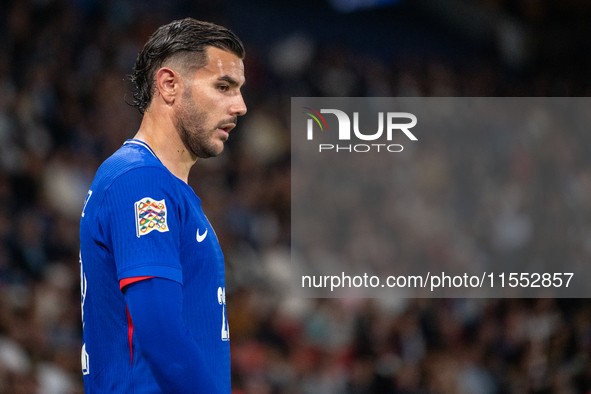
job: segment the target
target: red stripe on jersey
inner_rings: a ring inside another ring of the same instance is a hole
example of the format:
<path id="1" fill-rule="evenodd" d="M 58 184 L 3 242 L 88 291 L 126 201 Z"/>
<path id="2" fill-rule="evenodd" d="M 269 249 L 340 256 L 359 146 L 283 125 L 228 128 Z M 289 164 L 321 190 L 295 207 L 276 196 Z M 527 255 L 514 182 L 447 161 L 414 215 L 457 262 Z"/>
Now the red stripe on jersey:
<path id="1" fill-rule="evenodd" d="M 125 278 L 120 280 L 120 290 L 123 290 L 124 287 L 133 283 L 143 280 L 154 278 L 154 276 L 141 276 L 139 277 L 135 277 Z"/>
<path id="2" fill-rule="evenodd" d="M 126 305 L 127 316 L 128 326 L 128 337 L 130 350 L 131 360 L 131 364 L 133 367 L 133 350 L 132 346 L 133 328 L 133 323 L 128 309 Z"/>
<path id="3" fill-rule="evenodd" d="M 129 343 L 131 360 L 131 364 L 133 365 L 133 348 L 132 344 L 133 330 L 133 323 L 128 309 L 126 305 L 127 316 L 128 328 L 128 339 Z M 137 277 L 125 278 L 120 281 L 120 288 L 122 291 L 125 286 L 147 279 L 155 278 L 153 276 L 140 276 L 142 277 Z"/>

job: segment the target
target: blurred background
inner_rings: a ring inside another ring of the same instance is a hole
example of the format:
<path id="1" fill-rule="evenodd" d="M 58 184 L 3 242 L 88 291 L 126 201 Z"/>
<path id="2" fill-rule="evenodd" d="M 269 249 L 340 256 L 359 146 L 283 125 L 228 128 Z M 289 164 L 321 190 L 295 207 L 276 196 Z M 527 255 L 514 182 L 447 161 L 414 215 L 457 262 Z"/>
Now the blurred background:
<path id="1" fill-rule="evenodd" d="M 0 15 L 0 393 L 83 393 L 80 362 L 81 330 L 78 256 L 78 225 L 83 202 L 97 167 L 137 130 L 141 117 L 130 103 L 132 89 L 126 77 L 147 37 L 160 25 L 187 16 L 219 23 L 237 33 L 247 48 L 245 96 L 249 111 L 233 132 L 224 153 L 219 158 L 198 161 L 188 181 L 200 198 L 221 242 L 227 261 L 228 316 L 232 335 L 234 394 L 527 393 L 591 393 L 591 302 L 586 299 L 401 299 L 394 303 L 378 299 L 297 299 L 289 296 L 290 244 L 290 97 L 295 96 L 589 96 L 591 92 L 591 3 L 583 0 L 388 0 L 273 1 L 51 0 L 1 0 Z M 517 220 L 496 228 L 494 217 L 484 215 L 482 226 L 498 229 L 496 234 L 517 252 L 531 241 L 521 233 L 518 244 L 502 230 L 529 223 L 536 232 L 539 215 L 549 214 L 553 221 L 543 221 L 547 241 L 560 234 L 561 246 L 569 247 L 568 236 L 587 236 L 565 258 L 585 258 L 591 249 L 590 226 L 568 227 L 573 214 L 588 224 L 591 213 L 591 164 L 575 139 L 549 139 L 539 146 L 509 145 L 506 166 L 498 169 L 498 180 L 509 179 L 507 201 L 514 201 L 513 186 L 549 176 L 556 192 L 544 198 L 541 211 L 521 206 Z M 454 152 L 441 150 L 423 160 L 426 182 L 414 197 L 427 200 L 454 171 L 428 171 L 449 168 Z M 429 239 L 423 246 L 427 260 L 451 250 L 442 239 Z M 474 194 L 486 195 L 486 183 L 468 183 Z"/>

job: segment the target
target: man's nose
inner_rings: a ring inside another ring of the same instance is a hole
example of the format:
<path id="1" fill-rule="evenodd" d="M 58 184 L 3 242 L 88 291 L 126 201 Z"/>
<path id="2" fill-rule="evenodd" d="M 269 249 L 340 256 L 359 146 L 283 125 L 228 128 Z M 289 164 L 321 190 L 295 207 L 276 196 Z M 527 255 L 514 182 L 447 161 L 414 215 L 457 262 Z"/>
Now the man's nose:
<path id="1" fill-rule="evenodd" d="M 230 110 L 232 115 L 235 116 L 241 116 L 247 113 L 247 108 L 242 95 L 240 92 L 237 97 L 236 101 L 232 106 Z"/>

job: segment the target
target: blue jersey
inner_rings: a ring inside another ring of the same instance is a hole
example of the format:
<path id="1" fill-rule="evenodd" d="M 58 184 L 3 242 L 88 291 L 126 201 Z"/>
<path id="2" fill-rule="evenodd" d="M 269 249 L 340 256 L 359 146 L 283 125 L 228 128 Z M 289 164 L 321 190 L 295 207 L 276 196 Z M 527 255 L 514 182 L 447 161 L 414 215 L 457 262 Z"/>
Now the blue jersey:
<path id="1" fill-rule="evenodd" d="M 80 228 L 80 261 L 83 327 L 82 366 L 86 393 L 157 393 L 161 392 L 134 338 L 132 323 L 128 316 L 125 300 L 119 285 L 132 277 L 158 277 L 176 281 L 182 285 L 182 317 L 194 340 L 201 349 L 221 393 L 231 393 L 229 338 L 225 307 L 225 273 L 223 255 L 214 231 L 203 212 L 200 200 L 189 186 L 171 173 L 143 141 L 128 140 L 117 152 L 103 163 L 97 172 L 84 204 Z"/>

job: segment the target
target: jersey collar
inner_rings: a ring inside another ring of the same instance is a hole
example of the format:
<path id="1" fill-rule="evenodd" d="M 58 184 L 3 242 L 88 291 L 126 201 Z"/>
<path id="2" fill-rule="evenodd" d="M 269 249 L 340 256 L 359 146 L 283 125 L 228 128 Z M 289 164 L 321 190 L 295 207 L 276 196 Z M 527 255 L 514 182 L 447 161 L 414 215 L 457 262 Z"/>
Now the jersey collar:
<path id="1" fill-rule="evenodd" d="M 134 144 L 142 146 L 148 150 L 154 157 L 158 159 L 158 158 L 153 151 L 145 142 L 135 139 L 129 139 L 125 141 L 123 145 Z"/>

